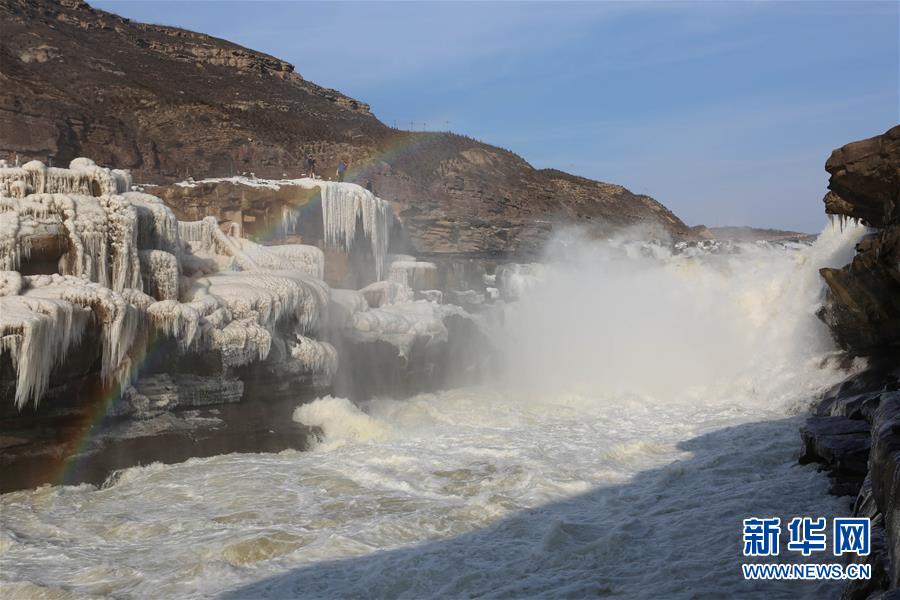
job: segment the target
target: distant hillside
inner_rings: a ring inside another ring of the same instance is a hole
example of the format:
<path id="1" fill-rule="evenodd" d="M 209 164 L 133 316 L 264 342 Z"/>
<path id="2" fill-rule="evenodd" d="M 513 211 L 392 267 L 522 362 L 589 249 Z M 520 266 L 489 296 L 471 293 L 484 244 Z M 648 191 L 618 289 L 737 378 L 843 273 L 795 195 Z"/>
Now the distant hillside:
<path id="1" fill-rule="evenodd" d="M 714 239 L 726 241 L 752 242 L 757 241 L 794 241 L 811 242 L 818 238 L 817 234 L 812 234 L 783 230 L 737 226 L 708 227 L 700 225 L 692 228 L 697 236 L 704 239 Z"/>
<path id="2" fill-rule="evenodd" d="M 306 154 L 316 156 L 320 172 L 330 176 L 341 157 L 350 161 L 352 180 L 370 181 L 379 195 L 393 202 L 419 252 L 495 255 L 534 252 L 558 222 L 578 220 L 601 235 L 621 226 L 644 224 L 678 238 L 691 237 L 691 231 L 673 214 L 651 197 L 636 195 L 619 186 L 589 180 L 553 170 L 537 170 L 511 152 L 454 134 L 402 132 L 389 128 L 374 117 L 366 104 L 305 80 L 285 61 L 209 36 L 176 28 L 136 23 L 73 0 L 0 0 L 0 158 L 39 159 L 61 165 L 82 154 L 109 166 L 133 169 L 137 181 L 163 183 L 191 177 L 222 176 L 251 172 L 263 177 L 297 176 L 304 172 Z"/>
<path id="3" fill-rule="evenodd" d="M 725 226 L 709 228 L 715 238 L 720 240 L 743 241 L 813 241 L 818 237 L 817 234 L 812 234 L 790 231 L 742 226 Z"/>

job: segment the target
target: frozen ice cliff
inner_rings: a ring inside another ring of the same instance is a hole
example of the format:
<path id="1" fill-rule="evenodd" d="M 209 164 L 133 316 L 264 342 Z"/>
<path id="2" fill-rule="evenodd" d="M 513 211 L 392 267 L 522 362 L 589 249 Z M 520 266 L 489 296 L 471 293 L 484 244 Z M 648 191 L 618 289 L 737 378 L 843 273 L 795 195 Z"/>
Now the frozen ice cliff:
<path id="1" fill-rule="evenodd" d="M 444 359 L 452 332 L 459 322 L 476 323 L 464 310 L 434 302 L 435 294 L 416 297 L 416 291 L 433 284 L 433 264 L 387 254 L 393 217 L 389 204 L 357 185 L 306 179 L 275 183 L 246 180 L 242 185 L 290 185 L 318 195 L 322 214 L 313 220 L 320 246 L 298 243 L 266 245 L 244 237 L 243 221 L 208 216 L 182 221 L 159 197 L 133 189 L 130 173 L 101 167 L 80 157 L 67 168 L 47 167 L 35 160 L 19 168 L 0 163 L 0 413 L 13 418 L 60 417 L 100 410 L 106 416 L 151 421 L 171 412 L 250 399 L 275 403 L 331 388 L 339 378 L 360 394 L 371 387 L 369 379 L 385 373 L 391 381 L 424 380 L 407 376 L 417 367 L 434 382 L 435 362 Z M 367 263 L 376 281 L 362 291 L 333 289 L 323 279 L 330 249 Z M 283 214 L 285 228 L 309 227 L 301 205 Z"/>

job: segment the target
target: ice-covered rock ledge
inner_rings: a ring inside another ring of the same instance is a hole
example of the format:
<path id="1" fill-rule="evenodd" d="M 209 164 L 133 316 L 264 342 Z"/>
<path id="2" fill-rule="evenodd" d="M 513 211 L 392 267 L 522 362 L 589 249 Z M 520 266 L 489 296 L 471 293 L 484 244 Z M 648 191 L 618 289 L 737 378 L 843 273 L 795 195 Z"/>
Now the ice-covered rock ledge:
<path id="1" fill-rule="evenodd" d="M 361 278 L 369 277 L 365 283 L 386 278 L 386 258 L 396 224 L 390 204 L 362 186 L 348 182 L 336 182 L 304 177 L 294 179 L 272 180 L 243 176 L 186 181 L 164 186 L 144 185 L 145 190 L 156 194 L 184 220 L 198 220 L 207 216 L 215 216 L 220 223 L 229 223 L 241 236 L 259 241 L 284 243 L 299 240 L 348 257 L 352 255 L 364 255 L 367 269 L 338 260 L 331 261 L 325 279 L 337 287 L 360 283 Z M 347 276 L 354 266 L 361 272 Z"/>
<path id="2" fill-rule="evenodd" d="M 364 238 L 370 242 L 368 257 L 375 272 L 391 278 L 363 291 L 333 290 L 323 280 L 326 256 L 320 247 L 298 244 L 263 246 L 241 236 L 241 226 L 210 216 L 183 222 L 158 196 L 131 190 L 129 173 L 102 168 L 87 159 L 75 159 L 69 169 L 49 168 L 35 161 L 17 169 L 0 164 L 0 415 L 3 419 L 0 464 L 6 474 L 3 490 L 38 483 L 77 450 L 79 467 L 68 470 L 72 478 L 89 478 L 124 461 L 168 460 L 221 451 L 303 448 L 308 432 L 297 425 L 275 426 L 276 419 L 290 424 L 290 412 L 299 400 L 334 389 L 337 377 L 357 395 L 428 388 L 450 382 L 452 356 L 466 373 L 482 362 L 470 340 L 480 340 L 476 321 L 461 309 L 415 298 L 416 289 L 429 283 L 430 264 L 386 255 L 390 212 L 386 204 L 358 186 L 300 179 L 291 185 L 315 187 L 322 198 L 321 236 L 325 244 L 347 249 Z M 284 219 L 291 227 L 303 225 L 301 212 Z M 193 447 L 188 441 L 206 439 Z"/>
<path id="3" fill-rule="evenodd" d="M 323 278 L 333 287 L 359 289 L 376 281 L 387 280 L 408 285 L 420 297 L 439 298 L 432 292 L 441 291 L 440 300 L 460 304 L 475 311 L 499 297 L 497 278 L 499 271 L 513 261 L 536 259 L 510 254 L 456 255 L 433 251 L 427 244 L 417 247 L 404 219 L 394 214 L 388 201 L 353 183 L 307 178 L 274 180 L 243 176 L 182 181 L 165 185 L 144 185 L 145 190 L 157 195 L 183 220 L 199 220 L 206 216 L 215 216 L 220 223 L 230 225 L 244 237 L 262 243 L 301 243 L 321 246 L 327 258 Z"/>

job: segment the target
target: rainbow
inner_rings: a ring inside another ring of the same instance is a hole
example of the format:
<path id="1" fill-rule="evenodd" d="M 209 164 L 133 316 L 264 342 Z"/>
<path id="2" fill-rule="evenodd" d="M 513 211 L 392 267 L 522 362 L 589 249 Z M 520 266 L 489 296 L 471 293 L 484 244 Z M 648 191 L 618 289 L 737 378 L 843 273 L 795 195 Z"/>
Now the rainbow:
<path id="1" fill-rule="evenodd" d="M 81 403 L 89 409 L 62 442 L 64 456 L 47 466 L 49 473 L 39 479 L 54 485 L 71 485 L 83 479 L 81 475 L 85 466 L 86 455 L 95 439 L 103 434 L 110 410 L 122 394 L 122 385 L 111 384 L 86 392 L 91 397 L 82 399 L 87 401 Z M 348 165 L 345 181 L 364 185 L 386 164 L 393 166 L 414 155 L 438 137 L 448 134 L 430 133 L 397 132 L 390 142 L 384 145 L 374 154 L 362 162 Z M 145 340 L 142 346 L 137 344 L 138 351 L 131 354 L 131 376 L 137 375 L 148 362 L 156 357 L 163 347 L 162 340 Z M 273 239 L 286 229 L 284 216 L 278 216 L 257 238 Z"/>
<path id="2" fill-rule="evenodd" d="M 64 449 L 63 458 L 48 466 L 49 472 L 42 480 L 54 485 L 71 485 L 83 480 L 80 475 L 86 463 L 86 453 L 90 450 L 92 442 L 103 433 L 110 410 L 122 395 L 123 387 L 128 385 L 147 363 L 157 358 L 164 349 L 163 340 L 148 332 L 148 337 L 155 338 L 134 345 L 130 356 L 131 364 L 128 368 L 129 372 L 122 383 L 115 382 L 103 383 L 87 391 L 88 397 L 80 399 L 87 409 L 62 444 Z"/>
<path id="3" fill-rule="evenodd" d="M 379 172 L 384 164 L 393 167 L 407 158 L 415 155 L 441 136 L 452 135 L 459 138 L 454 134 L 431 132 L 408 132 L 396 131 L 390 141 L 378 148 L 376 152 L 362 161 L 355 163 L 349 163 L 344 182 L 365 186 L 367 181 L 371 181 Z M 278 239 L 287 227 L 284 216 L 280 215 L 271 221 L 267 228 L 257 233 L 256 237 L 261 240 L 267 240 Z M 324 181 L 335 180 L 327 176 Z M 272 181 L 277 184 L 277 179 Z"/>

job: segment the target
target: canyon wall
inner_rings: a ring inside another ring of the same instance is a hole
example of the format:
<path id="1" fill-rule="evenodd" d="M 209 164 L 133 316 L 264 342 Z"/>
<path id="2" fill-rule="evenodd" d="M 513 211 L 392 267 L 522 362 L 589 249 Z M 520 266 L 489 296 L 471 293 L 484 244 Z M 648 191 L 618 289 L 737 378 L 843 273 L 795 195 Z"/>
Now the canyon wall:
<path id="1" fill-rule="evenodd" d="M 825 268 L 820 271 L 827 286 L 826 299 L 819 315 L 830 327 L 836 342 L 850 354 L 866 358 L 868 368 L 827 392 L 802 430 L 804 449 L 801 462 L 821 462 L 834 478 L 833 493 L 855 497 L 853 515 L 872 519 L 872 550 L 869 556 L 856 558 L 873 566 L 873 579 L 848 583 L 842 597 L 853 600 L 879 597 L 887 589 L 895 596 L 900 585 L 900 125 L 878 136 L 848 144 L 834 151 L 825 166 L 830 175 L 829 190 L 823 201 L 835 227 L 843 226 L 848 219 L 864 223 L 871 231 L 861 240 L 851 263 L 839 269 Z"/>
<path id="2" fill-rule="evenodd" d="M 391 202 L 409 237 L 410 253 L 470 258 L 534 257 L 558 223 L 578 222 L 599 236 L 624 226 L 641 225 L 662 237 L 691 238 L 694 234 L 674 215 L 651 197 L 631 193 L 621 186 L 591 180 L 548 169 L 538 170 L 510 151 L 452 133 L 399 131 L 381 123 L 363 102 L 305 80 L 288 62 L 217 38 L 176 28 L 137 23 L 93 8 L 77 0 L 0 0 L 3 34 L 0 40 L 0 158 L 64 165 L 78 156 L 89 156 L 101 164 L 131 170 L 138 183 L 170 183 L 186 179 L 246 175 L 273 179 L 296 178 L 306 174 L 306 156 L 316 158 L 318 175 L 333 176 L 341 158 L 349 162 L 348 180 L 372 187 L 378 196 Z"/>
<path id="3" fill-rule="evenodd" d="M 826 212 L 839 220 L 854 219 L 871 227 L 872 231 L 858 246 L 856 255 L 851 263 L 840 269 L 822 269 L 822 275 L 828 287 L 828 296 L 821 316 L 831 327 L 840 346 L 858 355 L 900 351 L 900 125 L 882 135 L 848 144 L 834 151 L 826 164 L 826 170 L 830 173 L 829 192 L 825 197 Z"/>

